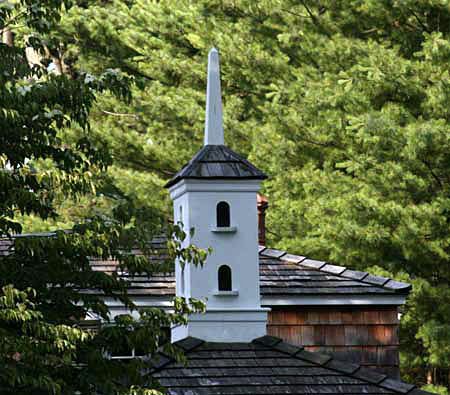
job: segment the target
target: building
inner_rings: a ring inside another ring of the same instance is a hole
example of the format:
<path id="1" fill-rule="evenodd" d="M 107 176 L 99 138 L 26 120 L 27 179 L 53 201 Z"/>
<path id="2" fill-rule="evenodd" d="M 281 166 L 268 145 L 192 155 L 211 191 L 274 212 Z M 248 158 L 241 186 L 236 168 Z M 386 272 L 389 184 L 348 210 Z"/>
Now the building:
<path id="1" fill-rule="evenodd" d="M 393 377 L 399 377 L 398 327 L 398 310 L 402 306 L 411 287 L 404 283 L 312 259 L 265 247 L 265 222 L 264 213 L 269 203 L 256 194 L 265 175 L 246 160 L 225 146 L 222 122 L 218 55 L 212 51 L 208 81 L 205 145 L 192 159 L 168 184 L 174 203 L 174 220 L 182 222 L 186 229 L 195 228 L 197 233 L 191 241 L 203 247 L 213 246 L 215 251 L 203 270 L 187 267 L 183 270 L 178 266 L 176 273 L 162 273 L 151 277 L 134 278 L 129 282 L 136 305 L 169 308 L 175 292 L 179 295 L 209 298 L 210 310 L 208 314 L 194 319 L 204 321 L 207 316 L 220 315 L 219 326 L 223 325 L 224 314 L 233 317 L 233 328 L 239 315 L 247 320 L 248 314 L 254 315 L 254 326 L 259 319 L 259 333 L 264 332 L 276 336 L 292 344 L 305 347 L 308 351 L 323 351 L 341 359 L 375 368 Z M 221 290 L 217 281 L 219 265 L 229 274 L 231 290 Z M 114 271 L 116 263 L 112 261 L 93 262 L 95 270 Z M 154 259 L 164 259 L 165 241 L 155 239 L 152 247 L 161 254 Z M 111 298 L 108 302 L 114 314 L 124 313 L 123 307 Z M 246 310 L 241 315 L 231 309 L 244 306 Z M 251 288 L 242 284 L 252 278 Z M 214 313 L 213 309 L 229 309 Z M 249 339 L 258 337 L 249 333 Z M 174 334 L 175 338 L 185 336 Z"/>

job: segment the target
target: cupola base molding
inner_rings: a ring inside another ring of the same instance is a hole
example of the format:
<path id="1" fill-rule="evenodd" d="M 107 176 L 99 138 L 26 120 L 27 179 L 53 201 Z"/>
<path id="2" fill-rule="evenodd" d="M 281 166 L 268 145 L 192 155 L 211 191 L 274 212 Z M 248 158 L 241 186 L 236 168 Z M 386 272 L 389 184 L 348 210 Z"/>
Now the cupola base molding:
<path id="1" fill-rule="evenodd" d="M 266 334 L 267 314 L 270 309 L 264 308 L 254 310 L 252 309 L 235 310 L 227 309 L 208 309 L 208 314 L 198 314 L 190 315 L 188 325 L 184 326 L 179 326 L 172 329 L 172 342 L 184 339 L 189 336 L 204 339 L 205 341 L 218 342 L 249 342 L 257 336 L 263 336 Z"/>

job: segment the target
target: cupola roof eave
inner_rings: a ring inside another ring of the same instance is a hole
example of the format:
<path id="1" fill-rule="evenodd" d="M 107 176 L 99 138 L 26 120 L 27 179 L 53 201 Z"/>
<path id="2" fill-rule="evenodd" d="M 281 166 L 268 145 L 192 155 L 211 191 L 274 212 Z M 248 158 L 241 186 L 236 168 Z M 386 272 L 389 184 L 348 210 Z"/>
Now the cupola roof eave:
<path id="1" fill-rule="evenodd" d="M 172 179 L 168 181 L 165 187 L 168 188 L 174 185 L 183 179 L 226 179 L 235 180 L 239 179 L 246 180 L 263 180 L 267 178 L 267 175 L 253 165 L 246 159 L 224 145 L 205 145 Z"/>

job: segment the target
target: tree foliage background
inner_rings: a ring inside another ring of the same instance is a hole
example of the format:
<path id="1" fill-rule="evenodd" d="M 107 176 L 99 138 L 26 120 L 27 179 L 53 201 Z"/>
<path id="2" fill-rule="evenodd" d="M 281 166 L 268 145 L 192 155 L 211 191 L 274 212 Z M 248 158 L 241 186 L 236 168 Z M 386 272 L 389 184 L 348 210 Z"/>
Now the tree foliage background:
<path id="1" fill-rule="evenodd" d="M 181 358 L 181 353 L 170 344 L 165 328 L 186 322 L 187 313 L 203 310 L 203 303 L 176 298 L 171 314 L 155 308 L 137 309 L 128 295 L 126 281 L 117 273 L 108 274 L 92 270 L 91 259 L 115 259 L 119 272 L 127 271 L 130 276 L 171 270 L 175 256 L 185 263 L 201 264 L 207 252 L 191 246 L 181 245 L 185 234 L 176 226 L 165 226 L 164 230 L 175 238 L 168 242 L 168 261 L 161 263 L 152 262 L 151 237 L 161 234 L 164 224 L 159 213 L 111 190 L 102 176 L 112 161 L 108 147 L 92 137 L 89 126 L 89 115 L 97 96 L 107 92 L 118 101 L 129 101 L 133 77 L 122 74 L 118 69 L 74 70 L 61 58 L 62 50 L 60 38 L 55 33 L 63 15 L 70 10 L 71 2 L 55 0 L 25 1 L 11 3 L 0 2 L 0 24 L 2 41 L 0 45 L 0 353 L 0 394 L 159 394 L 159 385 L 148 376 L 150 362 L 143 359 L 128 361 L 112 359 L 111 355 L 134 349 L 150 357 L 159 346 L 176 358 Z M 67 199 L 75 206 L 97 193 L 109 197 L 108 210 L 74 217 L 53 233 L 21 237 L 28 223 L 38 223 L 41 229 L 48 221 L 58 225 L 59 203 Z M 115 299 L 134 313 L 111 317 L 105 297 Z M 82 323 L 90 318 L 103 320 L 106 324 L 92 331 Z M 141 256 L 130 252 L 137 249 L 141 251 Z"/>
<path id="2" fill-rule="evenodd" d="M 119 68 L 138 83 L 132 88 L 133 100 L 127 104 L 108 92 L 99 97 L 91 112 L 91 139 L 112 153 L 112 165 L 97 178 L 102 190 L 84 197 L 77 205 L 67 199 L 60 199 L 58 220 L 43 221 L 32 215 L 21 220 L 27 230 L 55 229 L 95 215 L 107 215 L 124 197 L 135 206 L 168 215 L 171 206 L 162 187 L 167 178 L 191 157 L 202 144 L 206 52 L 215 44 L 221 53 L 226 143 L 270 174 L 263 189 L 270 202 L 268 224 L 270 245 L 355 268 L 380 272 L 413 283 L 414 289 L 401 319 L 402 376 L 419 384 L 449 385 L 450 345 L 450 292 L 449 288 L 450 236 L 450 147 L 449 112 L 450 6 L 447 0 L 361 0 L 351 1 L 228 0 L 188 1 L 113 0 L 82 2 L 70 10 L 52 31 L 60 46 L 57 55 L 70 74 Z M 70 141 L 79 136 L 80 130 L 73 127 L 64 137 Z"/>

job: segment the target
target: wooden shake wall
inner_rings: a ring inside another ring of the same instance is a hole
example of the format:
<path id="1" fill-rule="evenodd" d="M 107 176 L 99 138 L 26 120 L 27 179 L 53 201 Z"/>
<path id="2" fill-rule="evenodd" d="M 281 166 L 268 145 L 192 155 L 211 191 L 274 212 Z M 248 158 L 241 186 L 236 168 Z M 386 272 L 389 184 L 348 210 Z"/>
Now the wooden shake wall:
<path id="1" fill-rule="evenodd" d="M 399 326 L 397 307 L 328 307 L 300 307 L 296 306 L 295 309 L 289 308 L 277 309 L 273 307 L 268 319 L 268 334 L 279 337 L 288 342 L 303 346 L 310 351 L 321 351 L 333 355 L 339 359 L 364 365 L 385 373 L 393 377 L 399 377 L 399 354 L 398 350 L 399 340 L 398 330 Z"/>

